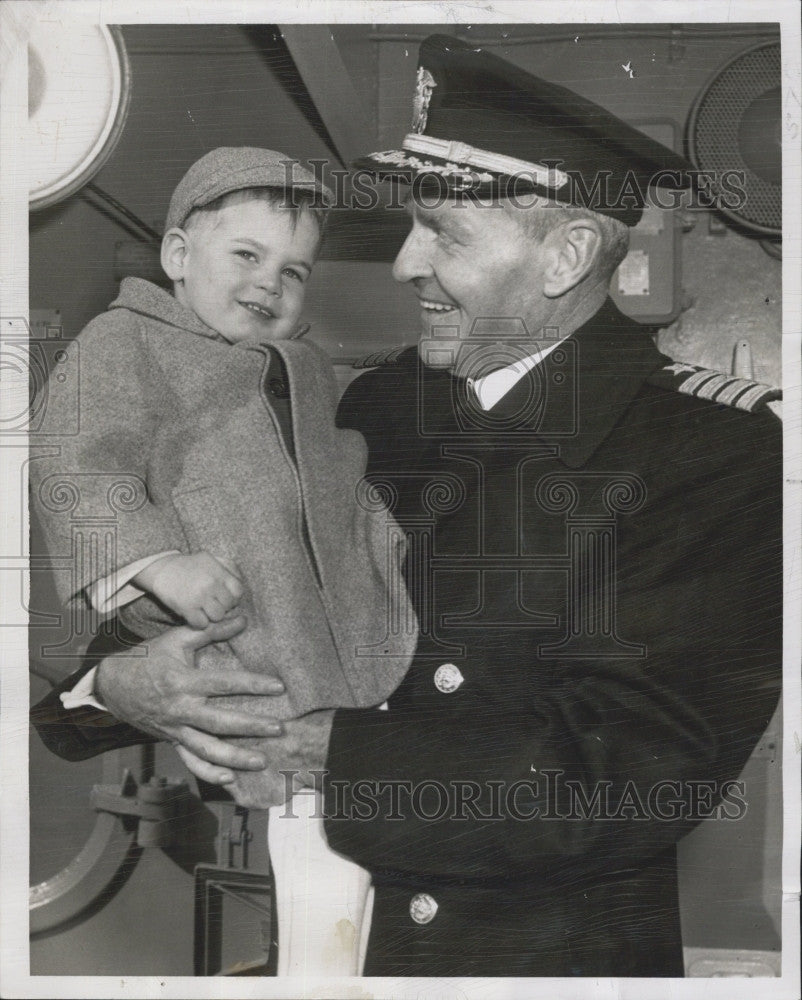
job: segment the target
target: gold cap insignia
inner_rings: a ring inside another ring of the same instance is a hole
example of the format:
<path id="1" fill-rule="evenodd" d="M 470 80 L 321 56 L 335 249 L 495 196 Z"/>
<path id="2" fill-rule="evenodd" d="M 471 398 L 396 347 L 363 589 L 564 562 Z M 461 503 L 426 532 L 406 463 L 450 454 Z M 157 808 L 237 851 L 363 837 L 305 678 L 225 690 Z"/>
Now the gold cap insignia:
<path id="1" fill-rule="evenodd" d="M 437 85 L 430 72 L 420 65 L 417 71 L 416 89 L 413 101 L 413 119 L 411 128 L 414 133 L 422 133 L 426 127 L 428 114 L 428 109 L 433 89 Z"/>

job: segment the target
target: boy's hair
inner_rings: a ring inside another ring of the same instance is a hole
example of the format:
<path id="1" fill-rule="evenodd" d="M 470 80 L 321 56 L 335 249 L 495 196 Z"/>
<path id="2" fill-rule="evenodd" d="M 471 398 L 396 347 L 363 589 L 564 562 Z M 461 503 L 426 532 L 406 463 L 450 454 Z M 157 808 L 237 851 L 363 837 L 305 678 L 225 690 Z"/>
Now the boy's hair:
<path id="1" fill-rule="evenodd" d="M 193 208 L 183 223 L 182 228 L 187 229 L 204 219 L 213 220 L 214 215 L 229 204 L 256 201 L 263 201 L 273 207 L 290 212 L 293 226 L 297 225 L 298 218 L 303 215 L 311 216 L 316 223 L 321 240 L 328 216 L 328 208 L 323 205 L 317 193 L 306 189 L 286 188 L 262 186 L 235 190 L 225 193 L 203 206 Z"/>

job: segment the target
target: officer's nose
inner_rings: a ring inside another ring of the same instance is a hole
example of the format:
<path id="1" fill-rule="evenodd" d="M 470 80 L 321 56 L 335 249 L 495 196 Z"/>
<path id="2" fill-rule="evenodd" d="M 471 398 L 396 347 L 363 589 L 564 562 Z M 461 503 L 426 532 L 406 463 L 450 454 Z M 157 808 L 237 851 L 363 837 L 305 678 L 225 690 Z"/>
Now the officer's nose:
<path id="1" fill-rule="evenodd" d="M 429 277 L 433 274 L 430 259 L 428 241 L 429 232 L 415 223 L 406 239 L 393 264 L 392 273 L 394 279 L 402 283 L 412 281 L 419 278 Z"/>

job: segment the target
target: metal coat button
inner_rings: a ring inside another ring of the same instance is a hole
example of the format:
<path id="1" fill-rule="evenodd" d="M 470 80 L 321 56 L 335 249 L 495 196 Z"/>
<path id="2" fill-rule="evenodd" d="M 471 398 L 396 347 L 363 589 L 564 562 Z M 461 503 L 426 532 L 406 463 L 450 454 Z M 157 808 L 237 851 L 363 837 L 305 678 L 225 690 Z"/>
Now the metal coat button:
<path id="1" fill-rule="evenodd" d="M 438 904 L 432 896 L 426 893 L 418 893 L 412 898 L 409 908 L 410 915 L 413 921 L 422 925 L 427 924 L 433 920 L 438 910 Z"/>
<path id="2" fill-rule="evenodd" d="M 458 689 L 464 681 L 464 678 L 457 666 L 451 663 L 445 663 L 438 667 L 434 675 L 434 682 L 437 689 L 442 693 L 452 693 Z"/>
<path id="3" fill-rule="evenodd" d="M 289 398 L 290 393 L 286 381 L 280 378 L 271 378 L 268 383 L 268 386 L 271 394 L 279 398 Z"/>

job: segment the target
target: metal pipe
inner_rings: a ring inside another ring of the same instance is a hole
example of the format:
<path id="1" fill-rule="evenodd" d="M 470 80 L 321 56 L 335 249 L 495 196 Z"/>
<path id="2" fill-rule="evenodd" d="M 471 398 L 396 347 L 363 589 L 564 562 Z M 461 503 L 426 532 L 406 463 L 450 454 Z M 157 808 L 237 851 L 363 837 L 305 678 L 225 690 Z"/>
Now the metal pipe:
<path id="1" fill-rule="evenodd" d="M 128 221 L 132 223 L 140 229 L 155 243 L 160 243 L 163 236 L 147 224 L 125 206 L 103 189 L 91 182 L 85 185 L 85 190 L 89 190 L 121 215 Z"/>

